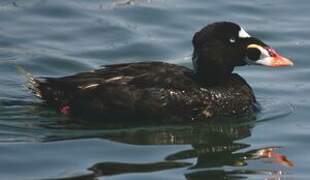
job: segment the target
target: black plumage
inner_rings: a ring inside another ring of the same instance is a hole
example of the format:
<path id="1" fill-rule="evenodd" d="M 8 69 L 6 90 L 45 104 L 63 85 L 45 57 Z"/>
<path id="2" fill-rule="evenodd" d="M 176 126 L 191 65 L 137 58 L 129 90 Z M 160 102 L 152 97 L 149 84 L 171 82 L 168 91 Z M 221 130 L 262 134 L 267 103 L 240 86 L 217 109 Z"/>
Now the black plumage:
<path id="1" fill-rule="evenodd" d="M 239 34 L 243 29 L 239 26 L 233 23 L 225 22 L 220 22 L 207 26 L 195 34 L 193 41 L 194 50 L 193 55 L 193 60 L 194 70 L 178 65 L 162 62 L 142 62 L 122 64 L 107 65 L 99 69 L 70 76 L 58 78 L 43 77 L 39 78 L 31 78 L 32 90 L 49 105 L 56 107 L 57 109 L 67 115 L 86 118 L 94 118 L 104 120 L 122 120 L 126 121 L 130 119 L 134 120 L 149 121 L 197 121 L 222 116 L 239 116 L 248 115 L 253 113 L 256 100 L 253 92 L 251 88 L 242 77 L 237 74 L 232 73 L 235 66 L 239 66 L 247 64 L 246 57 L 249 51 L 247 53 L 247 46 L 254 43 L 263 47 L 268 45 L 266 45 L 258 39 L 247 36 L 244 37 Z M 252 58 L 253 61 L 257 60 Z"/>
<path id="2" fill-rule="evenodd" d="M 202 85 L 194 80 L 195 78 L 193 71 L 182 66 L 161 62 L 143 62 L 139 63 L 110 65 L 102 69 L 61 78 L 43 78 L 43 81 L 37 81 L 39 93 L 46 103 L 54 106 L 60 109 L 69 105 L 71 114 L 78 116 L 107 119 L 133 118 L 137 120 L 158 119 L 158 121 L 163 119 L 168 120 L 178 121 L 209 118 L 218 115 L 234 115 L 248 113 L 252 110 L 252 106 L 255 100 L 251 89 L 243 79 L 239 75 L 235 74 L 231 75 L 228 81 L 221 85 L 209 87 Z"/>

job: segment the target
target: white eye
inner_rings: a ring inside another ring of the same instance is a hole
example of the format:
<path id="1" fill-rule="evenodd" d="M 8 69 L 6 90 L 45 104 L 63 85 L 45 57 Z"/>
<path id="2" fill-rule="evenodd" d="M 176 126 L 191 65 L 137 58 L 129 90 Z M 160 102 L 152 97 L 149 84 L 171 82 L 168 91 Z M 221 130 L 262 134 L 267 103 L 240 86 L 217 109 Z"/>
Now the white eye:
<path id="1" fill-rule="evenodd" d="M 251 36 L 241 27 L 240 26 L 241 29 L 239 31 L 239 37 L 242 38 L 247 38 Z"/>
<path id="2" fill-rule="evenodd" d="M 233 37 L 229 39 L 230 43 L 235 43 L 236 41 L 237 40 Z"/>

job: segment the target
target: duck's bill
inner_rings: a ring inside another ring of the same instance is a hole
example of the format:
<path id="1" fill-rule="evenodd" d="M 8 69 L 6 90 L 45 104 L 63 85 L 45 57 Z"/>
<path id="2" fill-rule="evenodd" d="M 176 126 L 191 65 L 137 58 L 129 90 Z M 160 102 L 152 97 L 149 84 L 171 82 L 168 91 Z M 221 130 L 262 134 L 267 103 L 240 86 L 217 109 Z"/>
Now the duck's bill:
<path id="1" fill-rule="evenodd" d="M 261 54 L 260 58 L 256 61 L 255 60 L 255 64 L 257 64 L 272 67 L 292 66 L 295 64 L 289 59 L 284 57 L 278 53 L 272 48 L 267 46 L 265 47 L 254 44 L 252 44 L 247 47 L 249 48 L 254 48 L 254 47 L 260 50 Z"/>
<path id="2" fill-rule="evenodd" d="M 288 66 L 292 66 L 295 64 L 292 61 L 282 56 L 279 56 L 279 55 L 275 57 L 272 57 L 270 61 L 271 61 L 269 66 L 273 67 Z"/>
<path id="3" fill-rule="evenodd" d="M 257 61 L 257 63 L 267 66 L 274 67 L 288 66 L 292 66 L 295 64 L 292 61 L 282 56 L 273 49 L 269 47 L 264 47 L 268 53 L 269 57 L 268 56 L 263 59 Z"/>

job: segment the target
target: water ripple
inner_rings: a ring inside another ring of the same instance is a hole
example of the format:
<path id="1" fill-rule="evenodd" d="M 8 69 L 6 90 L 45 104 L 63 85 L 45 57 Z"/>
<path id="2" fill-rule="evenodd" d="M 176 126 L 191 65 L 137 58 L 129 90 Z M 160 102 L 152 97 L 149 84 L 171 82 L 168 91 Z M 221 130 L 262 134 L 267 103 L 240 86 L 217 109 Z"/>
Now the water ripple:
<path id="1" fill-rule="evenodd" d="M 134 179 L 159 179 L 182 179 L 240 179 L 244 178 L 265 179 L 285 179 L 293 177 L 307 179 L 310 171 L 308 167 L 310 160 L 307 156 L 309 129 L 309 62 L 309 1 L 303 0 L 292 2 L 285 0 L 242 1 L 168 0 L 94 0 L 90 1 L 74 0 L 1 0 L 0 5 L 0 135 L 0 169 L 2 179 L 45 179 L 70 177 L 95 179 L 108 174 L 116 175 L 103 178 Z M 248 122 L 234 122 L 172 125 L 166 126 L 162 125 L 120 124 L 109 125 L 102 123 L 79 122 L 65 117 L 45 106 L 23 88 L 25 81 L 16 69 L 16 64 L 39 76 L 61 76 L 98 67 L 103 64 L 140 61 L 162 60 L 191 67 L 192 39 L 193 34 L 205 25 L 218 20 L 222 20 L 238 22 L 252 35 L 260 38 L 275 48 L 282 54 L 294 60 L 295 68 L 267 69 L 257 67 L 243 67 L 237 70 L 253 88 L 261 105 L 261 111 L 257 113 L 256 119 Z M 290 169 L 283 164 L 288 163 L 292 156 L 296 167 Z M 278 145 L 283 147 L 272 152 L 269 150 Z M 288 121 L 292 117 L 295 121 Z"/>

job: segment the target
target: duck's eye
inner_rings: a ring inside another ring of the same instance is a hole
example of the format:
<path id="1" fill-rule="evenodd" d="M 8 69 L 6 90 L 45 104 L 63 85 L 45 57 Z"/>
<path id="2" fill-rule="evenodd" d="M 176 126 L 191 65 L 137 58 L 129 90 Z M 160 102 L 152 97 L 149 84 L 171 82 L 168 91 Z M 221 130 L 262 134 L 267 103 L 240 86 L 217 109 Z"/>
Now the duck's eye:
<path id="1" fill-rule="evenodd" d="M 246 55 L 248 58 L 249 59 L 253 61 L 255 61 L 259 59 L 260 59 L 260 57 L 261 53 L 259 49 L 255 48 L 247 48 Z"/>
<path id="2" fill-rule="evenodd" d="M 232 37 L 229 39 L 230 44 L 231 43 L 235 43 L 236 42 L 236 38 Z"/>

